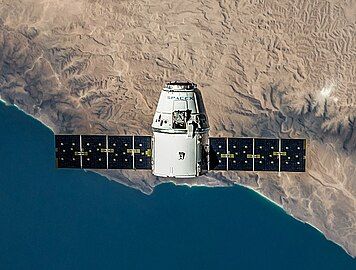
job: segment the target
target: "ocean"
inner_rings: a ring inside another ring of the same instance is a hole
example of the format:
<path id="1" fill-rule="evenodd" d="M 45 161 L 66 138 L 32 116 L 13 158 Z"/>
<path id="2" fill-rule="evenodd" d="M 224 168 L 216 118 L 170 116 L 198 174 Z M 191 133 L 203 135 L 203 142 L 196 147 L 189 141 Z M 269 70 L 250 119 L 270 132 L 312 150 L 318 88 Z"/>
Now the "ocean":
<path id="1" fill-rule="evenodd" d="M 0 158 L 0 269 L 133 269 L 329 269 L 356 269 L 356 262 L 342 248 L 328 240 L 318 231 L 290 217 L 281 209 L 251 190 L 238 186 L 231 188 L 178 187 L 171 184 L 161 185 L 149 196 L 90 172 L 75 170 L 55 170 L 53 133 L 42 124 L 13 107 L 8 107 L 0 102 Z"/>

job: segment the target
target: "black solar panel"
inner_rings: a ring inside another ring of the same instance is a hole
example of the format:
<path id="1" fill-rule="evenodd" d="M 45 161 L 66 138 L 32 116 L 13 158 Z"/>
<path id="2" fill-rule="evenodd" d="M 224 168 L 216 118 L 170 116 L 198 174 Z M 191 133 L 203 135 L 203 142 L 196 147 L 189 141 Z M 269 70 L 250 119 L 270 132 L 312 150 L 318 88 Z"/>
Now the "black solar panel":
<path id="1" fill-rule="evenodd" d="M 279 139 L 254 139 L 254 152 L 255 156 L 254 161 L 254 170 L 257 171 L 279 171 L 279 154 L 278 156 L 279 148 Z"/>
<path id="2" fill-rule="evenodd" d="M 79 152 L 80 152 L 80 136 L 78 135 L 57 135 L 55 136 L 56 158 L 56 162 L 57 168 L 81 168 L 81 164 Z"/>
<path id="3" fill-rule="evenodd" d="M 135 136 L 134 139 L 134 145 L 135 151 L 134 158 L 134 165 L 135 169 L 150 169 L 152 168 L 151 161 L 152 152 L 151 145 L 151 136 Z"/>
<path id="4" fill-rule="evenodd" d="M 81 135 L 81 142 L 83 155 L 82 158 L 82 168 L 93 169 L 107 169 L 106 136 L 104 135 Z"/>
<path id="5" fill-rule="evenodd" d="M 111 169 L 133 169 L 133 157 L 132 153 L 133 145 L 133 136 L 108 136 L 108 168 Z"/>
<path id="6" fill-rule="evenodd" d="M 253 139 L 251 138 L 228 138 L 228 148 L 229 152 L 228 165 L 228 169 L 231 170 L 252 171 L 253 169 L 253 160 L 252 156 L 253 152 Z"/>
<path id="7" fill-rule="evenodd" d="M 292 172 L 304 172 L 305 170 L 305 165 L 306 145 L 306 141 L 302 139 L 281 139 L 281 171 Z"/>
<path id="8" fill-rule="evenodd" d="M 227 170 L 227 142 L 226 138 L 209 138 L 209 169 L 212 170 Z"/>

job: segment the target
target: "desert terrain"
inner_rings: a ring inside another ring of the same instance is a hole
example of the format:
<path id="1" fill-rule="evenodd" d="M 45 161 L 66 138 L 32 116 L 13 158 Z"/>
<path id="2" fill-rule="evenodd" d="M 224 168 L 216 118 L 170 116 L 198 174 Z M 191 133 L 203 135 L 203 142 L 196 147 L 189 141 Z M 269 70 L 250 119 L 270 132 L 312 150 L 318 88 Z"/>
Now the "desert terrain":
<path id="1" fill-rule="evenodd" d="M 179 0 L 0 0 L 0 98 L 10 104 L 14 104 L 52 129 L 54 133 L 99 134 L 151 134 L 150 126 L 161 89 L 167 80 L 184 79 L 197 83 L 203 97 L 209 120 L 211 136 L 306 138 L 308 142 L 307 155 L 307 172 L 299 174 L 212 172 L 195 179 L 163 179 L 152 176 L 150 172 L 128 171 L 96 171 L 108 178 L 150 194 L 156 186 L 165 182 L 173 182 L 178 185 L 227 186 L 238 184 L 251 188 L 278 204 L 290 215 L 317 228 L 329 239 L 340 245 L 352 256 L 356 256 L 356 48 L 356 0 L 283 0 L 279 1 L 265 0 Z"/>

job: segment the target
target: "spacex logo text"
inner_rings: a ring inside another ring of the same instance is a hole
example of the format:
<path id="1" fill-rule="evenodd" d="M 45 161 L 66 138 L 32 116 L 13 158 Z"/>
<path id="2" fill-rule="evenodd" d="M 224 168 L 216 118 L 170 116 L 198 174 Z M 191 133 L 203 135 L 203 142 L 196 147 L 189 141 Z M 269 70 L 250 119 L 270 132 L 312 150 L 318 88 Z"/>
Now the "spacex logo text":
<path id="1" fill-rule="evenodd" d="M 181 101 L 193 100 L 193 97 L 185 96 L 180 97 L 176 96 L 168 96 L 167 99 L 172 100 L 183 100 Z"/>

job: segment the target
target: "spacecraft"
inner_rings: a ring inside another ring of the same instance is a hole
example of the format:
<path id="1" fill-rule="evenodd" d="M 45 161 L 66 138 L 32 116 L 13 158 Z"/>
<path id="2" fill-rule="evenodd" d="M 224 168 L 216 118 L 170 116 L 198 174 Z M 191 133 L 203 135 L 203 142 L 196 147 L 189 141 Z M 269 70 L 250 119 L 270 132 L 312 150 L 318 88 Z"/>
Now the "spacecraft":
<path id="1" fill-rule="evenodd" d="M 306 139 L 213 137 L 209 137 L 209 124 L 201 93 L 196 84 L 186 81 L 172 81 L 166 83 L 161 93 L 153 119 L 152 126 L 152 136 L 122 135 L 105 135 L 101 134 L 91 135 L 59 134 L 55 135 L 56 159 L 57 168 L 99 169 L 108 170 L 116 169 L 151 170 L 153 175 L 161 177 L 187 178 L 196 177 L 210 171 L 244 171 L 305 172 L 306 164 Z"/>

